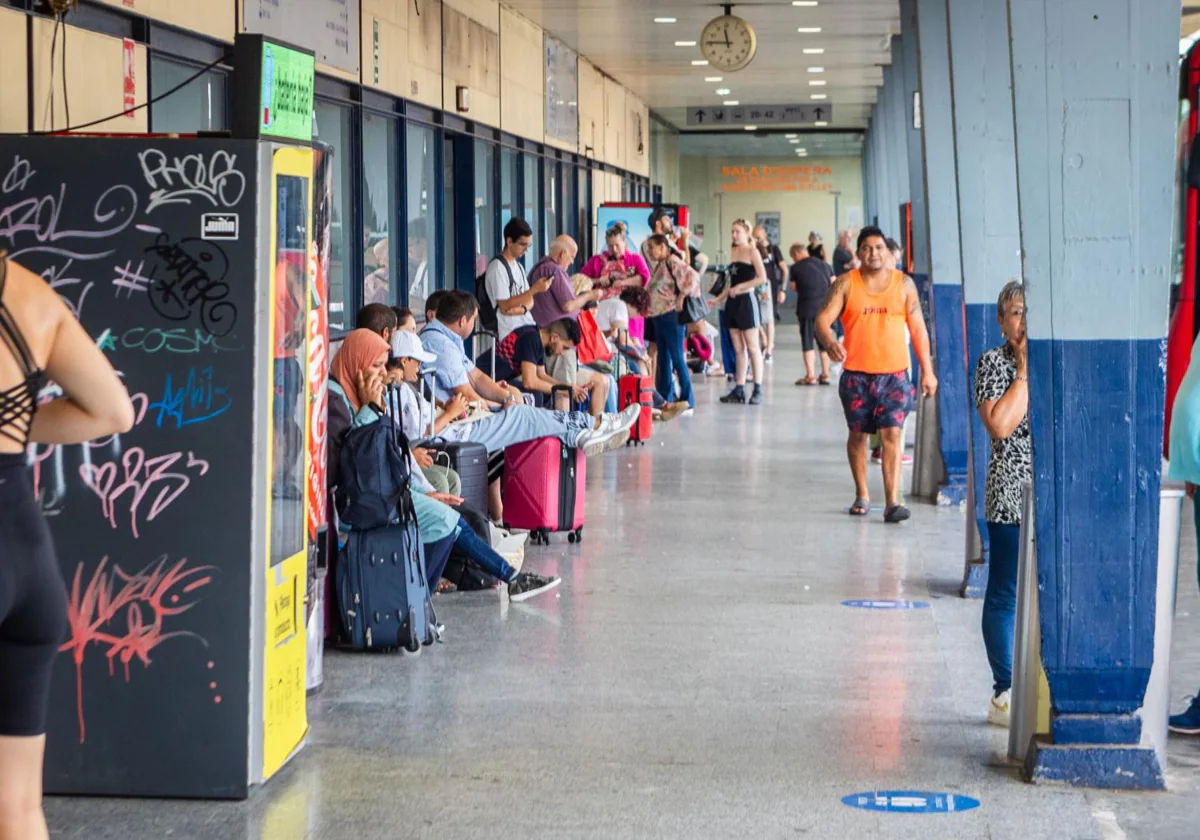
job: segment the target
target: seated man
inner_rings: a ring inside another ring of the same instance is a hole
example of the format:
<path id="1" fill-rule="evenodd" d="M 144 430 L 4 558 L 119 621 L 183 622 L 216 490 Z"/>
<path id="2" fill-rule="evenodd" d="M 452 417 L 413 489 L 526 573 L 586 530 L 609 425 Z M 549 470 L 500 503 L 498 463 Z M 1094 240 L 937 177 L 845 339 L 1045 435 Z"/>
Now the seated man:
<path id="1" fill-rule="evenodd" d="M 603 413 L 610 389 L 608 377 L 599 374 L 582 380 L 580 385 L 557 380 L 547 372 L 547 360 L 556 358 L 573 349 L 581 339 L 578 324 L 566 317 L 553 322 L 542 328 L 527 325 L 514 330 L 497 347 L 495 353 L 496 380 L 522 388 L 524 392 L 542 395 L 541 405 L 549 406 L 554 387 L 566 386 L 571 388 L 573 398 L 580 403 L 586 398 L 590 398 L 590 414 L 597 417 Z M 477 362 L 478 367 L 491 365 L 492 351 L 488 351 Z"/>
<path id="2" fill-rule="evenodd" d="M 398 323 L 397 317 L 393 307 L 380 303 L 372 303 L 364 306 L 358 312 L 355 325 L 355 329 L 366 329 L 381 336 L 385 342 L 390 341 L 392 333 L 397 329 Z"/>
<path id="3" fill-rule="evenodd" d="M 436 314 L 438 306 L 447 293 L 444 289 L 432 293 L 426 300 L 424 310 L 425 321 L 422 327 L 436 320 Z"/>
<path id="4" fill-rule="evenodd" d="M 474 296 L 462 291 L 451 291 L 440 302 L 436 319 L 419 335 L 423 348 L 436 356 L 435 395 L 445 403 L 460 394 L 468 403 L 498 409 L 476 421 L 450 425 L 440 435 L 449 440 L 468 440 L 484 444 L 491 454 L 515 444 L 544 437 L 557 437 L 568 446 L 581 449 L 589 456 L 625 445 L 641 408 L 635 404 L 618 414 L 604 414 L 594 418 L 583 412 L 548 411 L 523 405 L 508 383 L 497 383 L 479 369 L 466 353 L 462 340 L 474 332 L 478 309 Z"/>

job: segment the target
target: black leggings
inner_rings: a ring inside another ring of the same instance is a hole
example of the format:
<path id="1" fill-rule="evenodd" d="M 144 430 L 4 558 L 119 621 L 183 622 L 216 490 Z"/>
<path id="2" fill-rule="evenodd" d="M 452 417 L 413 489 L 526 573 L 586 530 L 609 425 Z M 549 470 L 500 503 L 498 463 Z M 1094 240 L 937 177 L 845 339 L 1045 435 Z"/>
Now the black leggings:
<path id="1" fill-rule="evenodd" d="M 4 547 L 0 561 L 0 731 L 0 736 L 36 736 L 44 733 L 52 667 L 59 647 L 66 635 L 66 591 L 56 559 L 50 533 L 35 499 L 24 454 L 0 454 L 0 546 Z"/>

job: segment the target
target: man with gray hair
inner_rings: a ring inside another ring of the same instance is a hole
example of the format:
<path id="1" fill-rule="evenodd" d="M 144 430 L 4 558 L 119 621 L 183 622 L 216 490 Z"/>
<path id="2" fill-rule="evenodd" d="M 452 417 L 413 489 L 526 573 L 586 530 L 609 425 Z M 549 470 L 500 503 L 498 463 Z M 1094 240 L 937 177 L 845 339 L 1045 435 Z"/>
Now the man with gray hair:
<path id="1" fill-rule="evenodd" d="M 853 230 L 845 229 L 839 233 L 838 243 L 833 256 L 833 273 L 836 278 L 851 270 L 859 268 L 860 264 L 852 249 L 854 234 Z"/>

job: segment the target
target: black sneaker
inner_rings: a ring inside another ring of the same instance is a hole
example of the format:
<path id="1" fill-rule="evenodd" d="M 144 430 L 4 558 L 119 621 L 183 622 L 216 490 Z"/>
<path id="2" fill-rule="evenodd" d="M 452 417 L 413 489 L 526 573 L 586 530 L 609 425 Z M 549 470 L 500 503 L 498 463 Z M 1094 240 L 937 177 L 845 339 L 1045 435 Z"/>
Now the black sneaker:
<path id="1" fill-rule="evenodd" d="M 735 403 L 742 404 L 746 403 L 746 396 L 742 386 L 737 385 L 726 395 L 722 397 L 718 400 L 722 403 L 731 404 Z"/>
<path id="2" fill-rule="evenodd" d="M 761 386 L 756 384 L 748 401 L 748 404 L 753 405 L 759 405 L 762 401 L 762 395 Z"/>
<path id="3" fill-rule="evenodd" d="M 544 592 L 557 587 L 561 582 L 561 578 L 540 576 L 535 574 L 522 572 L 517 574 L 509 584 L 508 589 L 510 601 L 519 602 L 526 600 Z"/>

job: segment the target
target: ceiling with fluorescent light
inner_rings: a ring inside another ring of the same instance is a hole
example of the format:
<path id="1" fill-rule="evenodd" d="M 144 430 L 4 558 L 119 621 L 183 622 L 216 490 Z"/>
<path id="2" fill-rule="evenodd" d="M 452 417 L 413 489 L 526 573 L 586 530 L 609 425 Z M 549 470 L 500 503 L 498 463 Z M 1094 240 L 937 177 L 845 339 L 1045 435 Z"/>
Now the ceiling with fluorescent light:
<path id="1" fill-rule="evenodd" d="M 770 0 L 734 5 L 732 13 L 747 20 L 757 32 L 757 54 L 748 68 L 728 74 L 691 63 L 702 59 L 699 47 L 675 47 L 675 41 L 698 41 L 704 24 L 723 13 L 722 4 L 681 0 L 505 0 L 506 4 L 544 28 L 647 101 L 653 111 L 674 126 L 686 130 L 686 107 L 714 106 L 731 99 L 746 105 L 812 104 L 811 94 L 825 94 L 834 111 L 831 128 L 864 129 L 882 79 L 882 66 L 890 63 L 890 39 L 900 31 L 899 0 L 817 0 L 817 6 L 796 6 L 789 0 Z M 799 27 L 820 28 L 820 33 L 800 34 Z M 655 18 L 674 18 L 676 23 L 654 23 Z M 823 54 L 804 54 L 805 49 L 825 49 Z M 810 79 L 828 82 L 823 86 L 809 86 Z M 823 67 L 822 73 L 808 73 L 808 67 Z M 731 93 L 718 95 L 715 90 L 728 88 Z M 720 83 L 704 79 L 722 75 Z"/>
<path id="2" fill-rule="evenodd" d="M 691 132 L 680 135 L 679 152 L 681 156 L 721 157 L 725 158 L 748 157 L 795 157 L 798 149 L 806 149 L 808 158 L 837 157 L 859 157 L 862 152 L 863 135 L 856 132 L 786 132 L 795 134 L 795 144 L 781 131 L 777 133 L 746 132 L 732 133 Z"/>

